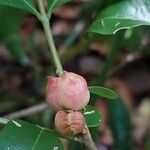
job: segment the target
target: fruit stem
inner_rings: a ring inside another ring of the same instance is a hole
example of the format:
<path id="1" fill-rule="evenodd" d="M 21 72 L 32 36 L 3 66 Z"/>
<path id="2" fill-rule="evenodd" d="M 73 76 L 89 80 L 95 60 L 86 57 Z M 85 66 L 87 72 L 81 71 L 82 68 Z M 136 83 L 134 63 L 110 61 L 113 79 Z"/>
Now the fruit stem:
<path id="1" fill-rule="evenodd" d="M 47 15 L 44 7 L 43 2 L 42 0 L 38 0 L 38 3 L 41 15 L 39 18 L 39 19 L 42 23 L 44 29 L 48 44 L 49 45 L 52 56 L 56 69 L 56 74 L 59 76 L 63 75 L 63 69 L 62 65 L 60 61 L 60 59 L 58 55 L 54 41 L 52 34 L 52 32 L 50 26 L 49 19 Z"/>
<path id="2" fill-rule="evenodd" d="M 83 132 L 83 137 L 84 143 L 89 150 L 97 150 L 96 146 L 91 136 L 91 134 L 86 124 L 85 128 L 86 132 L 84 134 Z"/>

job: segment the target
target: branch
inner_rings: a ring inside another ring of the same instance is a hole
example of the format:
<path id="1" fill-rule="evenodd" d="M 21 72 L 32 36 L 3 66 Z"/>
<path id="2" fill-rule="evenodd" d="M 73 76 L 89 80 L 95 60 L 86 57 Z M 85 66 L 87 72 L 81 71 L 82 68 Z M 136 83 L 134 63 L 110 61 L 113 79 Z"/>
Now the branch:
<path id="1" fill-rule="evenodd" d="M 54 40 L 52 34 L 51 28 L 49 22 L 49 18 L 47 16 L 46 11 L 44 7 L 43 2 L 42 0 L 38 0 L 38 3 L 41 15 L 40 22 L 41 20 L 45 33 L 48 44 L 49 45 L 53 60 L 54 63 L 56 68 L 56 74 L 59 76 L 63 75 L 64 71 L 63 73 L 63 68 L 58 55 Z"/>
<path id="2" fill-rule="evenodd" d="M 6 118 L 11 120 L 16 118 L 20 118 L 29 116 L 43 111 L 47 109 L 48 109 L 48 105 L 45 103 L 40 103 L 42 104 L 38 104 L 28 108 L 15 112 L 4 116 L 1 118 Z"/>

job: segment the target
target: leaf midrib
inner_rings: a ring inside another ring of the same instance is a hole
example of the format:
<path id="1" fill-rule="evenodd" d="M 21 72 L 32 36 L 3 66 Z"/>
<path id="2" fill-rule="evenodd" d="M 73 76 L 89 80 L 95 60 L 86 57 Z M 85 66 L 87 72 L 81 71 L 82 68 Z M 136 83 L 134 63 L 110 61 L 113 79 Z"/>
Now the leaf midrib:
<path id="1" fill-rule="evenodd" d="M 147 22 L 143 20 L 141 20 L 130 18 L 123 18 L 119 17 L 121 18 L 117 17 L 105 17 L 107 18 L 102 18 L 95 21 L 94 24 L 98 22 L 101 22 L 103 20 L 113 19 L 111 20 L 115 19 L 126 20 L 136 21 L 141 22 L 148 24 L 150 24 L 150 22 L 148 20 Z"/>
<path id="2" fill-rule="evenodd" d="M 38 139 L 39 140 L 41 135 L 44 130 L 45 129 L 41 129 L 41 130 L 33 146 L 31 150 L 35 150 L 33 149 L 35 148 L 37 143 L 38 143 Z"/>
<path id="3" fill-rule="evenodd" d="M 34 11 L 36 15 L 38 14 L 37 10 L 28 2 L 25 0 L 22 1 Z"/>
<path id="4" fill-rule="evenodd" d="M 57 0 L 55 0 L 49 8 L 49 12 L 52 11 L 53 8 L 57 2 Z"/>

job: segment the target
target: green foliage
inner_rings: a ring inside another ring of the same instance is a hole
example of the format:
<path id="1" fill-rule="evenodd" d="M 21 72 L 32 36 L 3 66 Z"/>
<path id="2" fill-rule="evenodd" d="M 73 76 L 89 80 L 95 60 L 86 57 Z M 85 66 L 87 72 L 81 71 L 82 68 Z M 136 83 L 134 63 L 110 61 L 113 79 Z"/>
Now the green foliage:
<path id="1" fill-rule="evenodd" d="M 97 0 L 91 0 L 93 1 L 89 1 L 86 5 L 83 6 L 81 13 L 81 17 L 88 20 L 86 21 L 89 21 L 91 19 L 93 12 L 97 12 L 99 9 L 100 11 L 100 9 L 102 6 L 102 1 L 99 2 L 99 5 L 97 5 Z"/>
<path id="2" fill-rule="evenodd" d="M 16 35 L 9 37 L 5 43 L 8 49 L 15 57 L 18 61 L 19 62 L 23 65 L 24 65 L 28 64 L 29 60 L 25 52 L 25 51 L 22 46 L 21 40 L 19 35 Z"/>
<path id="3" fill-rule="evenodd" d="M 146 150 L 149 150 L 150 148 L 150 137 L 149 137 L 146 144 Z"/>
<path id="4" fill-rule="evenodd" d="M 82 113 L 86 121 L 88 127 L 94 127 L 99 125 L 102 120 L 102 118 L 101 113 L 94 109 L 96 108 L 92 106 L 87 106 L 87 108 L 86 106 L 84 110 L 82 110 Z"/>
<path id="5" fill-rule="evenodd" d="M 32 13 L 37 16 L 39 14 L 36 9 L 34 5 L 34 4 L 33 0 L 0 0 L 0 4 L 4 5 L 18 8 L 23 9 Z"/>
<path id="6" fill-rule="evenodd" d="M 52 131 L 48 130 L 45 129 L 38 126 L 33 125 L 24 121 L 17 120 L 15 121 L 10 121 L 6 124 L 4 128 L 0 133 L 0 149 L 2 150 L 6 149 L 15 150 L 15 149 L 20 150 L 52 150 L 56 149 L 63 150 L 63 146 L 58 137 L 56 133 Z"/>
<path id="7" fill-rule="evenodd" d="M 131 52 L 138 50 L 139 47 L 141 43 L 141 37 L 143 37 L 144 33 L 144 27 L 142 26 L 140 27 L 138 27 L 126 30 L 124 34 L 123 39 L 121 41 L 121 45 L 126 48 L 127 48 L 128 51 Z"/>
<path id="8" fill-rule="evenodd" d="M 108 103 L 109 117 L 109 124 L 111 128 L 113 135 L 114 142 L 113 149 L 114 150 L 132 150 L 132 144 L 131 129 L 131 125 L 128 111 L 126 107 L 121 99 L 117 99 L 117 102 L 113 101 L 109 101 Z"/>
<path id="9" fill-rule="evenodd" d="M 100 96 L 105 98 L 112 99 L 116 99 L 117 97 L 116 93 L 113 91 L 107 88 L 98 86 L 90 86 L 89 89 L 90 93 L 92 93 Z"/>
<path id="10" fill-rule="evenodd" d="M 72 0 L 47 0 L 48 4 L 48 12 L 51 13 L 53 12 L 55 8 L 59 7 L 61 5 L 70 1 Z"/>
<path id="11" fill-rule="evenodd" d="M 1 26 L 0 31 L 0 37 L 4 39 L 8 38 L 7 37 L 12 35 L 13 34 L 19 34 L 21 28 L 21 24 L 23 20 L 23 18 L 25 14 L 26 13 L 22 11 L 18 11 L 18 9 L 13 8 L 0 5 L 0 28 Z M 6 19 L 6 15 L 7 17 L 9 19 Z"/>
<path id="12" fill-rule="evenodd" d="M 137 26 L 146 25 L 150 25 L 150 1 L 148 0 L 126 0 L 110 6 L 101 12 L 99 14 L 97 18 L 94 23 L 90 26 L 89 31 L 90 32 L 92 32 L 100 34 L 114 34 L 118 31 L 122 29 L 127 29 L 132 28 Z"/>
<path id="13" fill-rule="evenodd" d="M 108 7 L 104 11 L 100 12 L 95 22 L 89 27 L 89 32 L 93 33 L 104 34 L 114 34 L 118 31 L 122 29 L 131 29 L 126 31 L 124 35 L 124 41 L 120 38 L 123 34 L 115 41 L 113 45 L 118 45 L 113 47 L 113 51 L 112 55 L 108 55 L 107 62 L 104 69 L 104 75 L 101 76 L 102 82 L 106 79 L 108 71 L 110 70 L 110 67 L 119 50 L 118 46 L 123 43 L 119 42 L 121 41 L 125 42 L 123 44 L 128 43 L 128 49 L 130 46 L 131 49 L 135 47 L 135 43 L 138 45 L 141 38 L 141 33 L 134 30 L 129 28 L 131 28 L 143 25 L 150 25 L 150 0 L 125 0 Z M 20 150 L 24 149 L 41 150 L 56 149 L 62 150 L 63 148 L 62 144 L 59 139 L 57 133 L 45 129 L 31 124 L 23 121 L 18 120 L 8 122 L 4 128 L 0 133 L 0 149 L 15 149 Z M 90 92 L 99 96 L 110 99 L 116 99 L 118 101 L 112 101 L 108 102 L 109 111 L 110 127 L 111 127 L 114 139 L 114 143 L 113 150 L 132 150 L 131 130 L 131 126 L 127 109 L 121 100 L 117 98 L 116 93 L 109 89 L 104 87 L 92 86 L 88 88 Z M 17 59 L 21 64 L 26 64 L 28 59 L 21 45 L 20 29 L 22 20 L 24 15 L 23 10 L 18 13 L 18 9 L 9 8 L 5 7 L 0 7 L 0 42 L 2 41 L 7 47 L 10 51 Z M 33 0 L 0 0 L 0 4 L 17 8 L 25 10 L 30 12 L 38 17 L 40 15 L 35 6 Z M 94 127 L 98 126 L 101 122 L 102 118 L 101 114 L 97 111 L 91 106 L 87 106 L 82 112 L 85 118 L 88 127 Z M 93 0 L 87 8 L 82 11 L 84 17 L 89 19 L 95 11 L 99 11 L 103 6 L 114 3 L 113 0 L 109 0 L 107 3 L 102 1 L 99 4 L 102 6 L 98 6 L 98 0 Z M 51 15 L 54 10 L 61 5 L 72 0 L 47 0 L 48 4 L 48 15 Z M 78 146 L 73 145 L 70 149 L 85 149 L 83 145 L 76 145 Z M 134 42 L 130 40 L 134 38 Z M 149 150 L 149 142 L 147 146 Z M 96 129 L 94 132 L 98 133 Z"/>
<path id="14" fill-rule="evenodd" d="M 28 62 L 29 61 L 24 49 L 23 49 L 21 41 L 20 30 L 21 30 L 21 26 L 25 12 L 23 11 L 18 11 L 18 9 L 8 7 L 0 5 L 0 43 L 3 42 L 6 46 L 8 49 L 22 65 L 26 65 Z M 10 19 L 6 19 L 6 15 L 8 18 Z"/>

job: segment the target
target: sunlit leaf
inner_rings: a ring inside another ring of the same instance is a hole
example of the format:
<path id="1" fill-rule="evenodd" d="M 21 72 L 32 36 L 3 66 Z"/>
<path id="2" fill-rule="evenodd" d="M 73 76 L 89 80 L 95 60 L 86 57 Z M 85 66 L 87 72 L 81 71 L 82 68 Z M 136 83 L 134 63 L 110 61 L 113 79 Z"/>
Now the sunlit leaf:
<path id="1" fill-rule="evenodd" d="M 0 149 L 3 150 L 7 149 L 8 150 L 63 150 L 63 146 L 56 134 L 55 132 L 48 130 L 45 129 L 34 125 L 26 122 L 24 121 L 17 120 L 15 121 L 11 121 L 6 124 L 4 128 L 0 133 Z"/>
<path id="2" fill-rule="evenodd" d="M 94 127 L 99 125 L 102 120 L 102 118 L 101 113 L 96 110 L 95 109 L 95 108 L 91 106 L 87 106 L 87 108 L 86 106 L 84 110 L 82 110 L 82 113 L 84 116 L 88 127 Z"/>
<path id="3" fill-rule="evenodd" d="M 90 86 L 89 89 L 90 93 L 92 93 L 100 96 L 105 98 L 112 99 L 116 99 L 117 98 L 117 94 L 113 91 L 107 88 L 98 86 Z"/>
<path id="4" fill-rule="evenodd" d="M 34 15 L 38 15 L 38 13 L 34 5 L 33 0 L 0 0 L 0 4 L 9 6 L 18 8 L 26 10 L 34 14 Z"/>
<path id="5" fill-rule="evenodd" d="M 90 26 L 89 31 L 90 32 L 92 32 L 100 34 L 114 34 L 118 31 L 122 29 L 127 29 L 132 28 L 137 26 L 146 25 L 150 25 L 150 1 L 148 0 L 125 0 L 116 4 L 112 5 L 101 12 L 99 14 L 97 18 L 94 23 Z"/>

